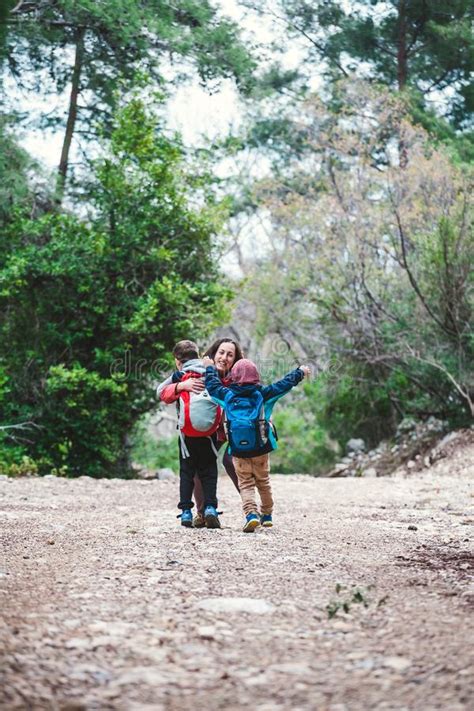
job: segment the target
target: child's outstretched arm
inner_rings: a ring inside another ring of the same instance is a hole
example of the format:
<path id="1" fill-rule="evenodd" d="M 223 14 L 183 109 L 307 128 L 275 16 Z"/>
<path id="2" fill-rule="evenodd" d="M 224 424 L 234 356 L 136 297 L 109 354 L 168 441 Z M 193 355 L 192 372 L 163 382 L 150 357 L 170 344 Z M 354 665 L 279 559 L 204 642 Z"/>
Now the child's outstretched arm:
<path id="1" fill-rule="evenodd" d="M 205 386 L 210 396 L 218 400 L 223 401 L 226 394 L 229 390 L 227 387 L 223 386 L 220 379 L 217 371 L 214 365 L 210 365 L 206 362 L 208 359 L 203 360 L 203 362 L 206 366 L 205 381 Z"/>
<path id="2" fill-rule="evenodd" d="M 265 401 L 273 398 L 282 396 L 299 383 L 304 377 L 308 377 L 310 373 L 310 370 L 308 366 L 300 366 L 286 375 L 284 378 L 274 383 L 263 388 L 261 392 Z"/>

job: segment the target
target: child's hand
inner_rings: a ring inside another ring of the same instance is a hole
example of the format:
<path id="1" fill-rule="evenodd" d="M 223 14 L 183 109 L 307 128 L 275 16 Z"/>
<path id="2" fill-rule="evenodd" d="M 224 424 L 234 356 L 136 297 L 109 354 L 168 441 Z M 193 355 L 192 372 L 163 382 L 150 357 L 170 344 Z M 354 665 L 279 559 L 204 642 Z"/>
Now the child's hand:
<path id="1" fill-rule="evenodd" d="M 204 367 L 213 366 L 214 366 L 214 362 L 210 357 L 206 356 L 202 358 L 202 363 Z"/>
<path id="2" fill-rule="evenodd" d="M 308 378 L 311 376 L 311 371 L 310 367 L 305 365 L 301 365 L 300 367 L 299 365 L 299 369 L 303 371 L 305 377 Z"/>
<path id="3" fill-rule="evenodd" d="M 197 393 L 202 392 L 205 388 L 204 380 L 200 377 L 195 378 L 190 378 L 180 382 L 177 388 L 177 392 L 181 392 L 186 391 Z"/>

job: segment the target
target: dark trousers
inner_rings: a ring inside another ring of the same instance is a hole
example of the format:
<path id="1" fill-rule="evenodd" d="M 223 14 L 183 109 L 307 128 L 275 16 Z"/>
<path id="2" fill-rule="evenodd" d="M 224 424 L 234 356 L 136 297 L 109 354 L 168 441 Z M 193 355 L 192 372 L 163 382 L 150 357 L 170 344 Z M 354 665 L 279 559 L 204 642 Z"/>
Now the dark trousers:
<path id="1" fill-rule="evenodd" d="M 227 447 L 223 457 L 223 464 L 226 472 L 231 479 L 238 492 L 239 490 L 238 479 L 233 462 L 232 457 L 229 453 L 227 443 L 222 441 L 217 444 L 218 451 L 224 444 Z M 197 510 L 202 514 L 205 506 L 203 488 L 198 477 L 196 475 L 194 482 L 194 496 Z"/>
<path id="2" fill-rule="evenodd" d="M 204 507 L 209 505 L 217 507 L 216 489 L 217 485 L 217 459 L 209 437 L 183 437 L 189 453 L 189 457 L 184 457 L 181 448 L 181 442 L 179 442 L 180 466 L 180 501 L 177 507 L 183 510 L 193 508 L 192 496 L 194 487 L 195 476 L 202 486 Z M 214 434 L 212 441 L 215 447 L 217 442 Z"/>

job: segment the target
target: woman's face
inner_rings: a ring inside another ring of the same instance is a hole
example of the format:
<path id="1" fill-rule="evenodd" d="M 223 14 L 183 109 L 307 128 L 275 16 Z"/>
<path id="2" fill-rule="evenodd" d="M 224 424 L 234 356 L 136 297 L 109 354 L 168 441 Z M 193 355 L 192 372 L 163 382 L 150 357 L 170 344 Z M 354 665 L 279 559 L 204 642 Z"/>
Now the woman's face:
<path id="1" fill-rule="evenodd" d="M 232 367 L 235 361 L 236 353 L 235 345 L 230 342 L 223 342 L 218 348 L 214 357 L 215 366 L 220 373 L 227 373 Z"/>

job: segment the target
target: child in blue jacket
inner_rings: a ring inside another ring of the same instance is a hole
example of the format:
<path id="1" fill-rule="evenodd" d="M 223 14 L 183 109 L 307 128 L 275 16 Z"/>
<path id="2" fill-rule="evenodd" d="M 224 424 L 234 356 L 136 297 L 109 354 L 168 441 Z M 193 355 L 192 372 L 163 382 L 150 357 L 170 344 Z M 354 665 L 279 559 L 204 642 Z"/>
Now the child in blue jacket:
<path id="1" fill-rule="evenodd" d="M 205 386 L 212 398 L 222 406 L 226 414 L 228 434 L 231 453 L 238 478 L 244 513 L 246 520 L 243 528 L 243 532 L 252 532 L 260 525 L 267 527 L 272 526 L 273 500 L 269 475 L 270 471 L 269 453 L 277 447 L 274 431 L 270 423 L 271 412 L 276 401 L 311 373 L 307 366 L 301 366 L 288 374 L 282 379 L 268 386 L 262 386 L 256 365 L 248 359 L 240 359 L 231 370 L 231 384 L 227 387 L 222 384 L 210 358 L 204 358 L 203 363 L 206 367 Z M 257 487 L 261 501 L 260 514 L 256 502 L 255 489 Z"/>

